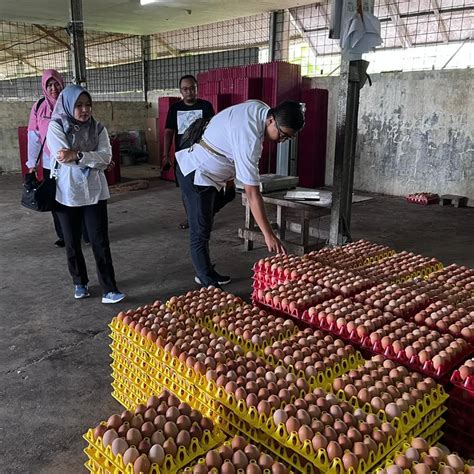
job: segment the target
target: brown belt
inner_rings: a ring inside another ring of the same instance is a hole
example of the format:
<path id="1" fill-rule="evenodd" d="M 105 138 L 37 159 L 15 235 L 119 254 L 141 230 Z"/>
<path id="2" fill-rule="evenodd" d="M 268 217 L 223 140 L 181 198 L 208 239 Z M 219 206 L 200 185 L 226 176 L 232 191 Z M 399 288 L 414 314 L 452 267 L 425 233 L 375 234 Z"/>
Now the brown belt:
<path id="1" fill-rule="evenodd" d="M 211 153 L 220 157 L 226 158 L 226 156 L 216 150 L 209 145 L 203 140 L 202 139 L 197 143 L 200 145 L 205 149 Z"/>

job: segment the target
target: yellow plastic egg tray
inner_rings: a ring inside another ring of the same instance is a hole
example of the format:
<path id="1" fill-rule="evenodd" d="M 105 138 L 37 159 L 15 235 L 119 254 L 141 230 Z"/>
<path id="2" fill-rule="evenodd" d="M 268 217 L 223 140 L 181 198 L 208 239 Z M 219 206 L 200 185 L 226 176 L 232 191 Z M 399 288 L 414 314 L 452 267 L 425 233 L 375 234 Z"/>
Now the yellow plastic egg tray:
<path id="1" fill-rule="evenodd" d="M 365 257 L 363 262 L 363 266 L 373 265 L 374 264 L 378 264 L 387 258 L 389 258 L 395 255 L 396 254 L 395 250 L 390 250 L 369 257 Z"/>
<path id="2" fill-rule="evenodd" d="M 407 411 L 402 412 L 400 417 L 394 418 L 391 422 L 396 429 L 400 428 L 402 433 L 406 433 L 423 421 L 425 416 L 430 412 L 444 403 L 449 398 L 441 385 L 438 384 L 430 393 L 426 393 L 422 399 L 417 400 L 415 405 L 411 405 Z M 351 404 L 355 408 L 360 408 L 366 412 L 375 414 L 384 421 L 388 421 L 384 410 L 375 411 L 369 403 L 361 404 L 355 396 L 349 398 L 342 389 L 335 394 L 339 399 L 344 400 Z"/>
<path id="3" fill-rule="evenodd" d="M 346 470 L 343 465 L 341 459 L 337 458 L 332 461 L 329 460 L 326 449 L 320 449 L 315 453 L 311 441 L 307 440 L 303 444 L 300 440 L 296 432 L 288 433 L 284 424 L 276 426 L 272 417 L 268 417 L 266 425 L 262 428 L 266 433 L 276 439 L 279 443 L 289 447 L 297 453 L 301 455 L 325 473 L 352 474 L 362 474 L 370 471 L 371 468 L 390 453 L 403 439 L 402 433 L 398 429 L 395 437 L 388 437 L 386 445 L 379 444 L 376 452 L 373 451 L 369 453 L 369 459 L 366 461 L 362 459 L 359 463 L 357 470 L 352 469 Z"/>
<path id="4" fill-rule="evenodd" d="M 178 474 L 192 474 L 194 467 L 199 464 L 205 464 L 205 458 L 200 458 L 195 462 L 179 471 Z M 222 445 L 231 447 L 232 440 L 227 440 L 219 446 L 215 449 L 219 449 Z M 265 469 L 261 472 L 264 474 L 271 474 L 271 469 Z M 245 474 L 245 471 L 242 469 L 238 469 L 236 474 Z M 257 445 L 257 446 L 261 452 L 267 452 L 262 447 Z M 295 474 L 295 471 L 290 469 L 289 471 L 291 474 Z M 273 460 L 279 461 L 279 459 L 275 459 Z"/>
<path id="5" fill-rule="evenodd" d="M 306 377 L 304 371 L 297 371 L 293 365 L 286 365 L 280 360 L 275 360 L 273 356 L 268 356 L 264 359 L 271 365 L 284 367 L 289 371 L 299 378 L 305 379 L 308 383 L 310 387 L 310 392 L 316 388 L 326 388 L 331 386 L 334 379 L 348 372 L 361 366 L 366 363 L 366 361 L 360 352 L 356 350 L 355 354 L 350 354 L 348 358 L 342 359 L 340 363 L 336 363 L 331 367 L 326 368 L 325 372 L 318 372 L 316 376 Z"/>
<path id="6" fill-rule="evenodd" d="M 263 352 L 266 346 L 270 346 L 277 341 L 281 341 L 294 335 L 300 330 L 296 326 L 281 333 L 276 337 L 269 338 L 260 345 L 255 345 L 250 341 L 246 341 L 240 336 L 235 335 L 233 332 L 229 331 L 225 328 L 222 328 L 217 324 L 211 321 L 204 321 L 204 325 L 212 332 L 227 339 L 237 345 L 239 345 L 246 351 L 252 351 L 263 357 Z"/>
<path id="7" fill-rule="evenodd" d="M 440 418 L 448 408 L 444 405 L 440 405 L 440 406 L 432 410 L 425 415 L 422 420 L 409 431 L 406 436 L 409 438 L 414 437 L 420 436 L 420 433 L 422 433 L 429 429 L 438 419 L 442 419 L 444 424 L 444 419 Z"/>
<path id="8" fill-rule="evenodd" d="M 150 471 L 151 474 L 167 474 L 176 473 L 178 469 L 190 463 L 195 459 L 221 443 L 226 439 L 224 433 L 215 425 L 213 431 L 204 430 L 202 439 L 199 442 L 196 437 L 192 439 L 189 447 L 179 446 L 176 456 L 166 455 L 163 466 L 153 464 Z M 131 464 L 125 466 L 121 455 L 114 456 L 110 446 L 104 447 L 102 443 L 102 438 L 94 439 L 93 433 L 93 429 L 89 429 L 83 437 L 89 443 L 84 451 L 88 457 L 105 470 L 113 474 L 134 474 L 133 467 Z"/>

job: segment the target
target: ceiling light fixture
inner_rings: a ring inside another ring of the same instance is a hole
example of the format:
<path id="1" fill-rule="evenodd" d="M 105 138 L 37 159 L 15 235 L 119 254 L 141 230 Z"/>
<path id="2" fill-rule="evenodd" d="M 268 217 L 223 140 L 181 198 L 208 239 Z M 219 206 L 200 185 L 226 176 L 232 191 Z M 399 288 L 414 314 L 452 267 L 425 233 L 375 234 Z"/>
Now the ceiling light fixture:
<path id="1" fill-rule="evenodd" d="M 142 6 L 160 2 L 160 0 L 140 0 L 140 5 Z"/>

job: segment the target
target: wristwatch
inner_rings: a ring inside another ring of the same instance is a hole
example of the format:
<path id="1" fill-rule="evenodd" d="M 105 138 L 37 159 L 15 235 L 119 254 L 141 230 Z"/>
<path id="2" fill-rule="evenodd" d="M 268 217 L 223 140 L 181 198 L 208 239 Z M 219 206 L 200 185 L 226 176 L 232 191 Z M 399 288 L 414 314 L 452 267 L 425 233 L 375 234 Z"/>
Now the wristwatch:
<path id="1" fill-rule="evenodd" d="M 77 151 L 77 157 L 75 161 L 76 163 L 76 165 L 78 165 L 80 160 L 84 157 L 83 153 L 79 151 L 78 153 Z"/>

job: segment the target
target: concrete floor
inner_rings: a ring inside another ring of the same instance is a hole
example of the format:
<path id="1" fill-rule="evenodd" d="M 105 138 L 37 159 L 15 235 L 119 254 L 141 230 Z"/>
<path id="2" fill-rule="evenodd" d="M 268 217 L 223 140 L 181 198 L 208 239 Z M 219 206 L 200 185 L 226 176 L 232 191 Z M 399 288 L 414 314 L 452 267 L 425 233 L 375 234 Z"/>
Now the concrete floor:
<path id="1" fill-rule="evenodd" d="M 67 271 L 64 250 L 53 247 L 54 236 L 50 216 L 28 211 L 20 206 L 20 177 L 16 175 L 0 176 L 0 325 L 2 343 L 0 347 L 0 473 L 72 473 L 85 472 L 82 433 L 121 408 L 111 396 L 108 323 L 118 311 L 131 308 L 195 288 L 189 255 L 187 233 L 176 228 L 183 215 L 180 197 L 173 184 L 157 180 L 146 190 L 112 197 L 109 208 L 112 250 L 119 287 L 129 296 L 124 303 L 113 306 L 102 306 L 90 248 L 85 251 L 90 270 L 92 298 L 76 302 L 72 296 L 72 285 Z M 456 262 L 474 267 L 474 208 L 460 209 L 408 204 L 401 198 L 377 196 L 375 200 L 355 205 L 353 211 L 353 236 L 439 258 L 445 263 Z M 243 223 L 244 213 L 239 198 L 217 216 L 212 248 L 220 272 L 231 274 L 234 280 L 228 290 L 244 297 L 249 297 L 251 268 L 255 260 L 268 253 L 261 247 L 247 254 L 237 236 L 237 228 Z"/>

